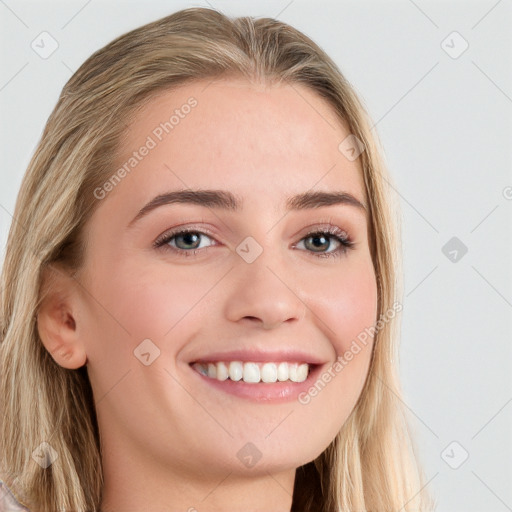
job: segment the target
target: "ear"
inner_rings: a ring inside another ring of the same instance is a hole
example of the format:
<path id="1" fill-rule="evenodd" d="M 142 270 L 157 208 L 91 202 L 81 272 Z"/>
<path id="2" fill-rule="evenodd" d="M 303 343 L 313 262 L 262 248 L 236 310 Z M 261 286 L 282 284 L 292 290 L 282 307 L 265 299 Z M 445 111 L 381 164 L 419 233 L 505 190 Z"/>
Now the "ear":
<path id="1" fill-rule="evenodd" d="M 46 349 L 60 366 L 70 369 L 76 369 L 87 363 L 87 358 L 85 350 L 77 334 L 76 322 L 77 318 L 79 295 L 77 291 L 78 282 L 62 267 L 54 264 L 43 269 L 40 304 L 37 315 L 37 324 L 39 335 Z"/>

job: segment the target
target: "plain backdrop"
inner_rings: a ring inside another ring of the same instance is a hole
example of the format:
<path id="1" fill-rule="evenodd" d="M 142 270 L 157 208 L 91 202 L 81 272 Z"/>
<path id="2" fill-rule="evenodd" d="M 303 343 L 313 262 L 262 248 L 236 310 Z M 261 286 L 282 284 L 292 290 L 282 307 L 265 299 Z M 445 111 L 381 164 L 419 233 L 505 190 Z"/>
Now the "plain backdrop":
<path id="1" fill-rule="evenodd" d="M 406 406 L 417 436 L 430 488 L 438 500 L 438 512 L 501 512 L 512 509 L 512 383 L 511 374 L 512 318 L 512 222 L 512 3 L 506 0 L 474 1 L 313 1 L 296 0 L 245 2 L 215 0 L 200 2 L 154 1 L 142 2 L 86 0 L 58 2 L 0 0 L 0 151 L 0 243 L 3 257 L 19 185 L 49 115 L 65 82 L 88 56 L 122 33 L 185 7 L 211 6 L 231 15 L 273 16 L 302 30 L 328 52 L 357 91 L 375 123 L 374 130 L 382 141 L 402 212 L 405 289 L 403 305 L 400 368 Z"/>

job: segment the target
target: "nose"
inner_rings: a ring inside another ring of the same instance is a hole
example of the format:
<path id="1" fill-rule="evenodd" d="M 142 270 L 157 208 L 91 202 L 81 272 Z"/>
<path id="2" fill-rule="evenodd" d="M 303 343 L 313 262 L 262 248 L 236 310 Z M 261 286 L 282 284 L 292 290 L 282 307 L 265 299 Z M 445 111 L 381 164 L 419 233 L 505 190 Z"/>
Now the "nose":
<path id="1" fill-rule="evenodd" d="M 244 322 L 257 324 L 264 329 L 273 329 L 285 322 L 296 322 L 304 318 L 306 311 L 306 306 L 301 297 L 301 290 L 298 289 L 296 276 L 277 261 L 269 256 L 269 251 L 265 250 L 252 264 L 241 260 L 229 274 L 229 281 L 226 285 L 229 289 L 225 306 L 225 314 L 227 319 L 234 322 Z"/>

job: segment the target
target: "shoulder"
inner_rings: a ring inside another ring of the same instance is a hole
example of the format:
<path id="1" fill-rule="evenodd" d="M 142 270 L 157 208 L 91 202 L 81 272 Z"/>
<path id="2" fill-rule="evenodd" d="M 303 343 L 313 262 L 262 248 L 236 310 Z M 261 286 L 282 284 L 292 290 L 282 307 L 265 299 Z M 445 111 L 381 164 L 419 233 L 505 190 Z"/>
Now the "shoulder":
<path id="1" fill-rule="evenodd" d="M 15 498 L 4 482 L 0 480 L 0 512 L 29 512 L 29 510 L 20 504 Z"/>

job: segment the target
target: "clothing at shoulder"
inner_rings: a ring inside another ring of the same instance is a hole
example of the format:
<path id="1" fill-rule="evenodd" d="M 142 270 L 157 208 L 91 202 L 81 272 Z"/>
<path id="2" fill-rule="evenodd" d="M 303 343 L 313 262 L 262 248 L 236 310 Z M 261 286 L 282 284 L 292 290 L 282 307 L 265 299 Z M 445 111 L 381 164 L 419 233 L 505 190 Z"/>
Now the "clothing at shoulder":
<path id="1" fill-rule="evenodd" d="M 31 512 L 27 508 L 21 505 L 15 498 L 9 489 L 4 482 L 0 480 L 0 512 Z"/>

